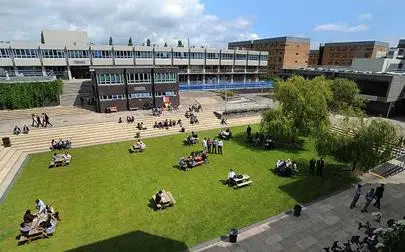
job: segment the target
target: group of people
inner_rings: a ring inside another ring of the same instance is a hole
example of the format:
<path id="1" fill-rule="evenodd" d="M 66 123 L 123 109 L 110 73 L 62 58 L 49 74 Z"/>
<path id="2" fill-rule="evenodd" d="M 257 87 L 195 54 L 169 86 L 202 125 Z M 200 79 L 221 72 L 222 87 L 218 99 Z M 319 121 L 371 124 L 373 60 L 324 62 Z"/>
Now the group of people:
<path id="1" fill-rule="evenodd" d="M 165 119 L 167 120 L 161 121 L 159 122 L 155 121 L 153 128 L 164 129 L 168 129 L 169 127 L 173 127 L 177 125 L 180 125 L 178 126 L 182 127 L 182 122 L 180 118 L 176 123 L 176 120 L 171 120 Z"/>
<path id="2" fill-rule="evenodd" d="M 163 114 L 163 109 L 161 108 L 153 108 L 152 111 L 153 116 L 159 117 L 159 116 Z"/>
<path id="3" fill-rule="evenodd" d="M 223 130 L 221 129 L 218 134 L 218 137 L 226 140 L 232 138 L 232 133 L 228 127 L 226 130 Z"/>
<path id="4" fill-rule="evenodd" d="M 313 177 L 315 169 L 316 167 L 316 172 L 317 176 L 323 177 L 324 162 L 323 158 L 318 159 L 320 160 L 311 159 L 309 163 L 309 172 Z"/>
<path id="5" fill-rule="evenodd" d="M 385 188 L 384 184 L 379 185 L 376 189 L 372 188 L 371 187 L 370 191 L 365 194 L 365 204 L 361 211 L 363 213 L 368 211 L 367 209 L 374 199 L 375 199 L 373 206 L 377 208 L 378 209 L 380 209 L 381 202 L 380 202 L 383 196 Z M 356 186 L 354 197 L 350 205 L 350 209 L 356 207 L 356 203 L 357 203 L 362 193 L 362 185 L 358 184 L 357 188 Z"/>
<path id="6" fill-rule="evenodd" d="M 72 157 L 70 153 L 68 152 L 66 152 L 63 154 L 64 153 L 60 154 L 54 153 L 52 157 L 52 160 L 53 162 L 57 161 L 58 158 L 63 158 L 66 163 L 70 163 Z"/>
<path id="7" fill-rule="evenodd" d="M 142 143 L 144 142 L 140 140 L 142 139 L 138 139 L 133 145 L 132 147 L 134 150 L 138 150 L 142 151 L 146 148 L 146 144 Z"/>
<path id="8" fill-rule="evenodd" d="M 39 127 L 41 125 L 43 127 L 47 127 L 48 125 L 53 126 L 49 119 L 49 117 L 46 113 L 42 113 L 42 120 L 40 116 L 41 115 L 38 115 L 32 114 L 32 127 L 37 126 L 35 127 Z"/>
<path id="9" fill-rule="evenodd" d="M 227 177 L 226 184 L 229 186 L 233 186 L 237 184 L 235 180 L 236 178 L 240 178 L 244 177 L 242 175 L 238 175 L 233 169 L 230 169 L 230 170 Z"/>
<path id="10" fill-rule="evenodd" d="M 298 172 L 298 168 L 296 162 L 292 161 L 289 159 L 286 161 L 282 160 L 278 160 L 276 163 L 275 172 L 277 175 L 284 176 L 295 176 Z"/>
<path id="11" fill-rule="evenodd" d="M 186 157 L 181 157 L 179 161 L 179 167 L 184 170 L 188 170 L 200 165 L 208 162 L 208 156 L 206 152 L 205 151 L 202 151 L 198 152 L 191 152 L 190 156 Z"/>
<path id="12" fill-rule="evenodd" d="M 195 111 L 193 112 L 198 112 L 202 111 L 202 107 L 201 104 L 193 104 L 189 106 L 189 110 L 187 111 L 192 112 Z"/>
<path id="13" fill-rule="evenodd" d="M 135 116 L 127 116 L 127 123 L 134 123 L 135 118 L 133 117 Z M 122 123 L 123 121 L 121 117 L 119 117 L 118 123 Z"/>
<path id="14" fill-rule="evenodd" d="M 72 149 L 71 148 L 71 141 L 69 140 L 64 140 L 60 139 L 57 141 L 54 139 L 52 139 L 50 149 L 53 150 Z"/>
<path id="15" fill-rule="evenodd" d="M 55 229 L 57 223 L 60 219 L 59 212 L 54 211 L 53 207 L 46 205 L 42 200 L 38 199 L 35 201 L 36 205 L 36 209 L 38 210 L 38 214 L 31 214 L 31 210 L 27 209 L 23 217 L 23 221 L 20 225 L 20 232 L 23 237 L 28 237 L 30 232 L 32 228 L 32 223 L 38 218 L 45 217 L 43 221 L 40 222 L 37 228 L 36 233 L 43 233 L 47 235 L 52 235 Z"/>
<path id="16" fill-rule="evenodd" d="M 22 134 L 27 134 L 29 133 L 29 129 L 27 125 L 25 125 L 23 126 L 23 130 L 21 131 L 21 130 L 17 125 L 14 127 L 13 134 L 18 136 L 21 132 L 24 133 Z"/>
<path id="17" fill-rule="evenodd" d="M 187 145 L 190 145 L 197 144 L 199 139 L 198 136 L 198 134 L 193 131 L 192 130 L 191 135 L 189 135 L 184 139 L 184 143 Z"/>
<path id="18" fill-rule="evenodd" d="M 147 127 L 142 123 L 144 122 L 140 122 L 136 124 L 138 125 L 135 127 L 139 130 L 147 130 Z"/>
<path id="19" fill-rule="evenodd" d="M 213 154 L 223 154 L 223 146 L 224 144 L 222 140 L 220 139 L 212 138 L 214 139 L 208 138 L 204 138 L 202 142 L 203 151 Z"/>

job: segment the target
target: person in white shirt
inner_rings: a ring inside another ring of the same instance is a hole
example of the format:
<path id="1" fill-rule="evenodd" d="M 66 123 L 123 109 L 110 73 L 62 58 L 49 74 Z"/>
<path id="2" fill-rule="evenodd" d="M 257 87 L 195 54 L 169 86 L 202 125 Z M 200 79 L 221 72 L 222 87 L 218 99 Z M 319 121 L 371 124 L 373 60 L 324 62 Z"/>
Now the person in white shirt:
<path id="1" fill-rule="evenodd" d="M 217 144 L 218 146 L 218 153 L 222 155 L 223 151 L 222 153 L 223 146 L 223 142 L 220 138 Z"/>
<path id="2" fill-rule="evenodd" d="M 46 206 L 44 202 L 42 200 L 38 199 L 34 202 L 36 202 L 36 209 L 40 210 L 39 211 L 39 214 L 45 213 L 46 211 Z"/>
<path id="3" fill-rule="evenodd" d="M 235 183 L 234 180 L 235 176 L 236 178 L 236 173 L 232 170 L 234 169 L 230 169 L 229 173 L 228 174 L 227 184 L 230 186 L 231 186 Z"/>
<path id="4" fill-rule="evenodd" d="M 208 149 L 207 140 L 205 137 L 204 140 L 202 142 L 203 150 L 207 151 Z"/>

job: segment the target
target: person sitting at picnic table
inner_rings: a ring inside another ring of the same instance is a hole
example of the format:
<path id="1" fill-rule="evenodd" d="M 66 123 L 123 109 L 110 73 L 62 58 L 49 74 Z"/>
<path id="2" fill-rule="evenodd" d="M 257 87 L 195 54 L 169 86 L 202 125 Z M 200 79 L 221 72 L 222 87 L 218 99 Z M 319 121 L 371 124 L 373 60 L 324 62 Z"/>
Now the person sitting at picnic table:
<path id="1" fill-rule="evenodd" d="M 29 129 L 27 125 L 24 125 L 23 128 L 23 134 L 28 134 L 29 133 Z"/>
<path id="2" fill-rule="evenodd" d="M 21 129 L 16 125 L 13 131 L 13 134 L 18 135 L 21 133 Z"/>
<path id="3" fill-rule="evenodd" d="M 137 141 L 133 146 L 134 149 L 138 149 L 143 151 L 145 149 L 146 145 L 139 139 Z"/>
<path id="4" fill-rule="evenodd" d="M 155 198 L 155 202 L 156 204 L 160 204 L 164 203 L 162 201 L 162 193 L 164 193 L 160 190 L 157 194 L 156 192 Z"/>
<path id="5" fill-rule="evenodd" d="M 30 223 L 38 216 L 31 214 L 31 211 L 30 210 L 26 210 L 26 211 L 23 217 L 24 223 Z"/>
<path id="6" fill-rule="evenodd" d="M 54 153 L 52 157 L 52 161 L 55 162 L 56 162 L 58 155 L 57 153 Z"/>
<path id="7" fill-rule="evenodd" d="M 30 225 L 24 222 L 23 221 L 20 225 L 20 232 L 21 236 L 28 237 L 30 229 Z"/>
<path id="8" fill-rule="evenodd" d="M 69 152 L 66 152 L 63 156 L 65 160 L 66 161 L 70 161 L 72 156 L 71 155 Z"/>
<path id="9" fill-rule="evenodd" d="M 229 173 L 228 174 L 227 181 L 227 185 L 230 186 L 231 186 L 235 184 L 234 177 L 235 179 L 237 175 L 233 169 L 230 169 Z"/>
<path id="10" fill-rule="evenodd" d="M 42 200 L 38 199 L 36 199 L 36 209 L 40 210 L 39 211 L 39 214 L 45 213 L 46 211 L 46 206 Z"/>

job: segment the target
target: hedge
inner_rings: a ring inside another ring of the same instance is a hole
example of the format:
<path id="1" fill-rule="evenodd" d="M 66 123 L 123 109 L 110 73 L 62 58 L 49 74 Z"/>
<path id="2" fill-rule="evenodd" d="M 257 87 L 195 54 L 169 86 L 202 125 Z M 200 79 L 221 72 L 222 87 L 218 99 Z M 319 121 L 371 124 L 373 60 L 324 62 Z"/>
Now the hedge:
<path id="1" fill-rule="evenodd" d="M 40 82 L 8 83 L 0 83 L 0 109 L 23 109 L 27 108 L 40 107 L 48 105 L 52 103 L 59 103 L 59 97 L 63 90 L 63 80 L 56 80 L 51 82 Z"/>

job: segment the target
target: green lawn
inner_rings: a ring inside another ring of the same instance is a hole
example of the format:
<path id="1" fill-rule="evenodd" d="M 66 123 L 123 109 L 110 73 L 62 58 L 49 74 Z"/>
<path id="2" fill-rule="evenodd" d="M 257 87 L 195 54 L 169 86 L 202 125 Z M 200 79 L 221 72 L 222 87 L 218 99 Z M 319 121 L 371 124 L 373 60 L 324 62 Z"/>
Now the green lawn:
<path id="1" fill-rule="evenodd" d="M 289 209 L 297 202 L 305 203 L 343 187 L 352 181 L 347 172 L 339 172 L 343 167 L 326 159 L 325 179 L 307 176 L 307 164 L 310 158 L 315 157 L 313 142 L 305 138 L 301 150 L 287 150 L 267 151 L 246 147 L 243 135 L 245 127 L 232 128 L 235 136 L 233 140 L 225 142 L 223 155 L 209 155 L 209 164 L 185 172 L 174 167 L 179 157 L 189 154 L 193 150 L 200 149 L 200 145 L 192 147 L 182 145 L 183 134 L 144 140 L 148 147 L 145 153 L 129 154 L 127 150 L 131 142 L 127 142 L 75 149 L 71 151 L 73 158 L 71 166 L 52 169 L 47 168 L 52 152 L 41 153 L 32 156 L 4 201 L 0 205 L 0 251 L 7 251 L 179 251 L 224 234 L 232 227 L 243 227 Z M 17 247 L 15 238 L 19 232 L 18 226 L 26 209 L 34 209 L 36 198 L 40 198 L 61 213 L 62 221 L 58 224 L 55 235 L 51 238 L 34 241 L 30 244 Z M 274 175 L 269 169 L 274 167 L 276 159 L 297 159 L 299 168 L 305 167 L 305 171 L 297 178 L 284 178 Z M 172 192 L 177 201 L 176 206 L 162 211 L 154 211 L 147 206 L 152 195 L 161 188 Z M 248 173 L 254 182 L 251 186 L 235 190 L 223 185 L 221 180 L 225 179 L 230 167 L 241 173 Z M 218 130 L 199 132 L 200 137 L 216 135 Z"/>

